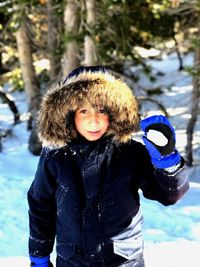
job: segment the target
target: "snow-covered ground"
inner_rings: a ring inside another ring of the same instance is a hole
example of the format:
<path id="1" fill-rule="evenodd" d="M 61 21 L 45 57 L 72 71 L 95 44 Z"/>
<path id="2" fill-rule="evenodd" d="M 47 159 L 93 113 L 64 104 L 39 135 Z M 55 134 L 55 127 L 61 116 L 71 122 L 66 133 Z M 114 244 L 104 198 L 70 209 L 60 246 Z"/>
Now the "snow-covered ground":
<path id="1" fill-rule="evenodd" d="M 158 203 L 144 199 L 141 194 L 141 202 L 144 219 L 144 234 L 146 266 L 149 267 L 199 267 L 200 239 L 200 132 L 200 120 L 199 117 L 195 128 L 194 141 L 194 153 L 195 165 L 189 169 L 190 189 L 186 194 L 183 199 L 173 206 L 165 207 Z M 17 106 L 22 114 L 23 122 L 13 127 L 12 135 L 2 140 L 3 150 L 0 154 L 0 267 L 28 267 L 29 263 L 27 250 L 28 234 L 28 222 L 26 194 L 29 187 L 33 179 L 38 160 L 38 156 L 33 156 L 27 149 L 27 143 L 29 134 L 26 130 L 26 116 L 25 97 L 23 93 L 14 95 Z M 167 109 L 171 123 L 175 126 L 177 135 L 177 147 L 183 156 L 186 143 L 186 135 L 185 131 L 188 120 L 190 117 L 192 82 L 191 76 L 184 72 L 178 72 L 178 63 L 176 55 L 173 54 L 158 61 L 154 60 L 149 61 L 155 70 L 164 72 L 165 76 L 159 76 L 155 83 L 151 83 L 142 75 L 138 83 L 144 88 L 161 87 L 164 93 L 156 97 Z M 6 123 L 12 121 L 12 114 L 9 110 L 6 104 L 0 103 L 0 129 Z M 144 115 L 148 109 L 148 115 L 157 114 L 161 112 L 155 107 L 146 103 L 142 105 L 142 111 Z M 192 65 L 192 55 L 187 55 L 184 59 L 184 65 Z M 141 133 L 138 133 L 135 138 L 140 139 Z"/>

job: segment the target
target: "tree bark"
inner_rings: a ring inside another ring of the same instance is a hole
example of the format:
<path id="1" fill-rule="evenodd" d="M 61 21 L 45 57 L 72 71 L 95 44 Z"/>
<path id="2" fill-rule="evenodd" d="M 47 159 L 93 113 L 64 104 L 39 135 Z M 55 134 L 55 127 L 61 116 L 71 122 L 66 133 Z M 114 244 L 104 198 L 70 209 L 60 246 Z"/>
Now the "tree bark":
<path id="1" fill-rule="evenodd" d="M 18 55 L 22 73 L 23 80 L 25 85 L 25 90 L 27 95 L 30 114 L 32 123 L 32 127 L 31 132 L 29 139 L 29 144 L 28 148 L 30 152 L 36 155 L 40 153 L 41 149 L 41 145 L 39 141 L 36 129 L 36 125 L 37 115 L 40 104 L 40 90 L 37 81 L 33 64 L 32 51 L 28 32 L 26 26 L 26 17 L 23 17 L 21 23 L 16 33 L 16 38 L 18 51 Z"/>
<path id="2" fill-rule="evenodd" d="M 175 43 L 175 47 L 179 63 L 179 71 L 183 70 L 183 62 L 180 50 L 179 49 L 179 45 L 176 37 L 176 33 L 174 31 L 172 37 Z"/>
<path id="3" fill-rule="evenodd" d="M 194 130 L 198 115 L 200 98 L 200 77 L 199 77 L 195 75 L 193 78 L 193 84 L 192 99 L 192 103 L 191 116 L 188 123 L 186 131 L 187 136 L 186 153 L 186 162 L 188 166 L 192 166 L 193 164 L 193 136 Z M 200 61 L 200 48 L 198 47 L 195 52 L 196 58 L 199 58 L 199 63 Z"/>
<path id="4" fill-rule="evenodd" d="M 16 105 L 15 106 L 15 102 L 13 101 L 11 96 L 7 93 L 3 92 L 3 90 L 0 86 L 0 98 L 2 98 L 8 105 L 13 114 L 14 118 L 14 124 L 17 124 L 20 120 L 20 114 Z"/>
<path id="5" fill-rule="evenodd" d="M 60 19 L 57 14 L 56 11 L 55 1 L 53 0 L 48 0 L 47 3 L 48 24 L 47 43 L 47 48 L 49 57 L 50 65 L 50 72 L 49 70 L 50 78 L 51 82 L 55 82 L 61 78 L 61 52 L 59 51 L 60 47 L 61 39 L 60 40 L 61 35 L 61 31 L 62 31 L 60 23 Z"/>
<path id="6" fill-rule="evenodd" d="M 80 2 L 76 0 L 68 0 L 64 11 L 64 22 L 65 34 L 67 38 L 66 44 L 65 47 L 65 51 L 63 55 L 63 64 L 62 68 L 64 77 L 69 74 L 69 72 L 76 68 L 80 66 L 80 63 L 79 50 L 77 42 L 76 37 L 78 33 L 79 25 L 79 16 L 78 14 Z"/>
<path id="7" fill-rule="evenodd" d="M 95 17 L 96 17 L 95 6 L 95 0 L 86 0 L 86 23 L 88 28 L 87 30 L 88 34 L 85 36 L 84 41 L 84 52 L 85 54 L 84 65 L 90 66 L 92 65 L 96 65 L 97 63 L 97 58 L 96 47 L 94 41 L 94 28 L 96 20 Z"/>
<path id="8" fill-rule="evenodd" d="M 193 84 L 192 99 L 192 103 L 191 116 L 186 129 L 187 136 L 186 153 L 186 162 L 188 166 L 192 166 L 193 164 L 193 143 L 192 145 L 193 140 L 193 136 L 194 130 L 198 115 L 199 110 L 200 94 L 200 79 L 199 75 L 200 71 L 200 45 L 198 44 L 195 49 L 194 58 L 194 68 L 196 71 L 195 75 L 193 77 Z M 199 17 L 198 26 L 198 34 L 197 39 L 200 40 L 200 19 Z"/>

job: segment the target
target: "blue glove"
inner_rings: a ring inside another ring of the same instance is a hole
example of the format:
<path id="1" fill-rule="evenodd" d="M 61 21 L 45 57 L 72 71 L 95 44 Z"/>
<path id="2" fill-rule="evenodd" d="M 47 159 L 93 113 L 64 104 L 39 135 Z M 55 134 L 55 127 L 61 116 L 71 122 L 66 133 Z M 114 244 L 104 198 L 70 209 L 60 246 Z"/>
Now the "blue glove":
<path id="1" fill-rule="evenodd" d="M 145 134 L 142 138 L 145 145 L 151 157 L 151 161 L 156 168 L 162 169 L 171 167 L 177 164 L 181 161 L 181 157 L 175 148 L 176 138 L 174 129 L 166 117 L 161 115 L 156 115 L 147 118 L 141 121 L 140 125 Z"/>
<path id="2" fill-rule="evenodd" d="M 31 264 L 31 266 L 38 267 L 49 267 L 53 266 L 50 261 L 50 256 L 42 257 L 36 257 L 30 256 Z"/>

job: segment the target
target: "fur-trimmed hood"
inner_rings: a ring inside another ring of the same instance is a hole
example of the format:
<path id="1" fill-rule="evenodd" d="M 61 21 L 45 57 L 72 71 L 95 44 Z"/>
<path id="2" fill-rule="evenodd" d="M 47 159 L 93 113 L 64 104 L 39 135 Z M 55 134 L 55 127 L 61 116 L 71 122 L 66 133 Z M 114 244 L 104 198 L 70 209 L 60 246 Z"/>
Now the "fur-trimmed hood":
<path id="1" fill-rule="evenodd" d="M 39 137 L 43 145 L 50 148 L 58 148 L 64 146 L 73 139 L 77 137 L 77 132 L 74 123 L 74 113 L 83 103 L 89 103 L 95 106 L 102 106 L 108 112 L 110 123 L 108 134 L 112 135 L 114 140 L 119 143 L 126 142 L 130 139 L 132 134 L 138 126 L 139 119 L 138 116 L 137 102 L 130 88 L 123 82 L 112 75 L 109 71 L 102 67 L 80 67 L 69 74 L 65 81 L 47 91 L 43 99 L 38 119 L 38 129 Z"/>

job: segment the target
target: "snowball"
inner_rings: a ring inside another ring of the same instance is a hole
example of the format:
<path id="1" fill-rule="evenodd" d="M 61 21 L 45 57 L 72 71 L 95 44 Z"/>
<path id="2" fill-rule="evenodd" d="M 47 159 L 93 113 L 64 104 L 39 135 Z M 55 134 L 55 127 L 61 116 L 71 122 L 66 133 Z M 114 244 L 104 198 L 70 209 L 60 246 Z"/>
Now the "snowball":
<path id="1" fill-rule="evenodd" d="M 155 144 L 159 146 L 164 146 L 168 143 L 168 139 L 160 132 L 155 130 L 149 130 L 147 133 L 147 139 L 154 143 Z"/>

